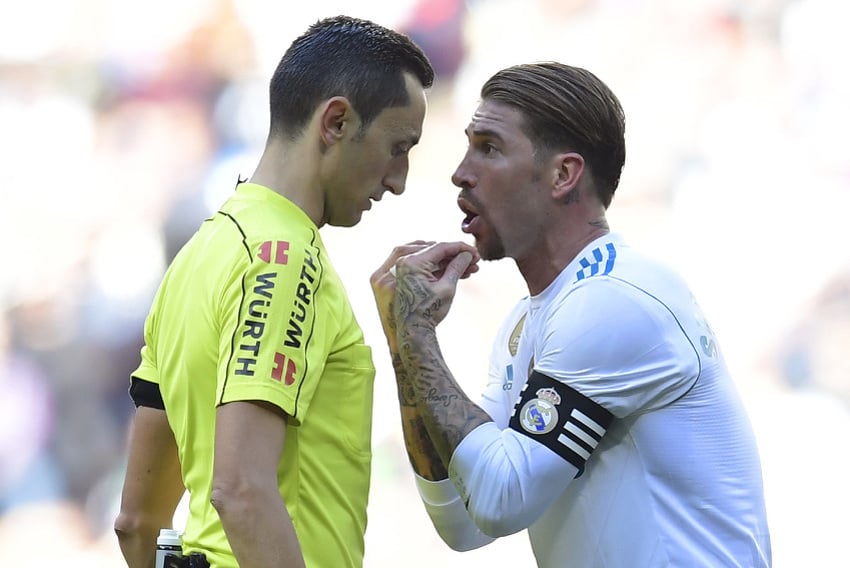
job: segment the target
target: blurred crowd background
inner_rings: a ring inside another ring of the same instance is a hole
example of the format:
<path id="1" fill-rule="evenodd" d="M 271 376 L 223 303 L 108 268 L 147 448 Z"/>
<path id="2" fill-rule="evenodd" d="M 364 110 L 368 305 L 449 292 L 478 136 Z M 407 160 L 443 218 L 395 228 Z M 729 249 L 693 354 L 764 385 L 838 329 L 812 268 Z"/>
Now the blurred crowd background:
<path id="1" fill-rule="evenodd" d="M 117 510 L 131 409 L 127 376 L 137 363 L 144 317 L 167 263 L 200 223 L 231 193 L 238 175 L 250 176 L 263 146 L 267 125 L 267 81 L 287 45 L 315 19 L 345 12 L 406 31 L 430 54 L 438 73 L 420 146 L 414 150 L 406 194 L 384 200 L 353 230 L 322 229 L 376 357 L 375 458 L 365 567 L 533 566 L 524 533 L 466 554 L 450 552 L 436 537 L 416 495 L 401 438 L 393 378 L 367 280 L 394 245 L 416 238 L 463 239 L 450 176 L 465 149 L 463 130 L 476 104 L 480 85 L 493 71 L 513 63 L 553 59 L 590 69 L 613 88 L 626 108 L 628 158 L 609 219 L 615 231 L 675 265 L 690 282 L 717 334 L 750 413 L 761 449 L 776 568 L 847 565 L 850 459 L 850 161 L 850 35 L 846 32 L 850 3 L 842 0 L 441 0 L 271 2 L 258 0 L 0 0 L 0 154 L 3 221 L 0 232 L 0 566 L 121 566 L 121 558 L 111 527 Z M 484 382 L 491 339 L 501 316 L 525 290 L 510 260 L 485 265 L 477 276 L 462 283 L 452 313 L 440 329 L 446 358 L 473 398 Z"/>

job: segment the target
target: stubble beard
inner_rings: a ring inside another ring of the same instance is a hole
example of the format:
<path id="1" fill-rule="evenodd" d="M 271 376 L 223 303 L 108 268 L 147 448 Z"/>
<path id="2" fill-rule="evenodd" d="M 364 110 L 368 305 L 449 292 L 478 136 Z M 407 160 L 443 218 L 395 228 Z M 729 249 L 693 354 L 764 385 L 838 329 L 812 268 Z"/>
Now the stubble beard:
<path id="1" fill-rule="evenodd" d="M 483 261 L 494 261 L 503 259 L 506 255 L 504 244 L 500 238 L 496 236 L 489 243 L 480 238 L 476 238 L 476 247 Z"/>

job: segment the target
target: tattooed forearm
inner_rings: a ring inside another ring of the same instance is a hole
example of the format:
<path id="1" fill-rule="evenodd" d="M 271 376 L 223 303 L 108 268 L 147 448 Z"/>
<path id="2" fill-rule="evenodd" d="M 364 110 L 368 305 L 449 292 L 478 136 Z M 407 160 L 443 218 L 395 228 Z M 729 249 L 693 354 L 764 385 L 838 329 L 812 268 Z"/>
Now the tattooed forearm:
<path id="1" fill-rule="evenodd" d="M 448 471 L 446 466 L 438 454 L 432 442 L 422 417 L 414 410 L 410 408 L 402 412 L 402 419 L 407 451 L 410 462 L 415 472 L 423 478 L 433 481 L 442 480 L 448 478 Z"/>
<path id="2" fill-rule="evenodd" d="M 437 452 L 417 408 L 417 397 L 416 390 L 411 383 L 398 353 L 394 353 L 392 359 L 396 375 L 401 414 L 403 432 L 409 460 L 415 472 L 423 478 L 434 481 L 448 478 L 447 469 Z"/>
<path id="3" fill-rule="evenodd" d="M 388 309 L 389 309 L 389 313 L 387 319 L 387 324 L 392 333 L 395 334 L 397 330 L 397 325 L 396 320 L 393 314 L 395 309 L 395 302 L 390 302 Z"/>
<path id="4" fill-rule="evenodd" d="M 465 436 L 482 423 L 490 421 L 490 417 L 479 407 L 469 399 L 453 378 L 441 354 L 434 329 L 417 326 L 407 326 L 399 333 L 400 359 L 404 365 L 408 379 L 416 394 L 419 414 L 438 454 L 443 464 L 448 464 L 456 447 Z"/>
<path id="5" fill-rule="evenodd" d="M 454 296 L 443 286 L 432 286 L 434 275 L 426 265 L 424 273 L 415 267 L 397 279 L 393 315 L 395 322 L 397 355 L 393 359 L 396 370 L 406 443 L 416 470 L 432 473 L 428 468 L 438 464 L 445 468 L 461 440 L 476 427 L 492 420 L 486 413 L 469 399 L 454 379 L 444 360 L 437 340 L 435 328 L 448 312 Z"/>
<path id="6" fill-rule="evenodd" d="M 416 407 L 416 390 L 410 382 L 399 353 L 392 353 L 392 361 L 396 376 L 399 401 L 402 407 Z"/>

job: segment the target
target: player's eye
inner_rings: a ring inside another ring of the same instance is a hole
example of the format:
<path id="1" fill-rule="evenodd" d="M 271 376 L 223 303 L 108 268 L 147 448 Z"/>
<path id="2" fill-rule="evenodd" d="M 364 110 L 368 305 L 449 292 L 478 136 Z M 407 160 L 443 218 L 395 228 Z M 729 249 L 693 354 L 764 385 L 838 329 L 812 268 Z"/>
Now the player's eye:
<path id="1" fill-rule="evenodd" d="M 498 147 L 494 143 L 485 141 L 479 144 L 479 148 L 482 154 L 486 155 L 490 155 L 495 153 L 498 151 Z"/>

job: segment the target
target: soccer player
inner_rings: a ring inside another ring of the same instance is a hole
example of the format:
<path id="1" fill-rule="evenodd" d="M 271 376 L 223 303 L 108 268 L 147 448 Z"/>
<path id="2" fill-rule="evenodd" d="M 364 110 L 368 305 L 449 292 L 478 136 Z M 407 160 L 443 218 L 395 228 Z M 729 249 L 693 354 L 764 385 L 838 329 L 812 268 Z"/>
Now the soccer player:
<path id="1" fill-rule="evenodd" d="M 616 96 L 595 76 L 586 70 L 552 62 L 514 66 L 495 73 L 482 87 L 480 103 L 467 128 L 468 148 L 451 181 L 460 188 L 458 203 L 465 216 L 461 230 L 473 236 L 482 260 L 513 258 L 530 292 L 510 310 L 494 341 L 486 389 L 476 405 L 457 384 L 441 354 L 435 329 L 450 308 L 459 277 L 468 274 L 477 256 L 456 243 L 398 247 L 370 279 L 396 370 L 405 441 L 424 504 L 439 534 L 456 551 L 487 545 L 495 538 L 527 529 L 539 567 L 765 567 L 771 564 L 771 547 L 765 511 L 760 461 L 751 427 L 715 336 L 685 282 L 668 267 L 630 247 L 622 236 L 610 232 L 606 216 L 625 161 L 624 114 Z"/>
<path id="2" fill-rule="evenodd" d="M 239 182 L 233 195 L 203 224 L 175 258 L 164 277 L 146 321 L 140 367 L 132 374 L 130 393 L 137 407 L 129 448 L 129 461 L 115 528 L 128 566 L 150 568 L 159 527 L 168 527 L 185 486 L 189 494 L 189 514 L 183 537 L 183 554 L 217 568 L 291 566 L 354 568 L 362 565 L 371 456 L 370 440 L 374 368 L 371 354 L 318 230 L 324 225 L 353 226 L 386 191 L 398 195 L 404 192 L 411 150 L 419 140 L 426 111 L 425 91 L 433 83 L 433 69 L 423 52 L 405 36 L 368 21 L 342 16 L 318 21 L 291 44 L 270 81 L 270 129 L 266 147 L 248 183 Z"/>

